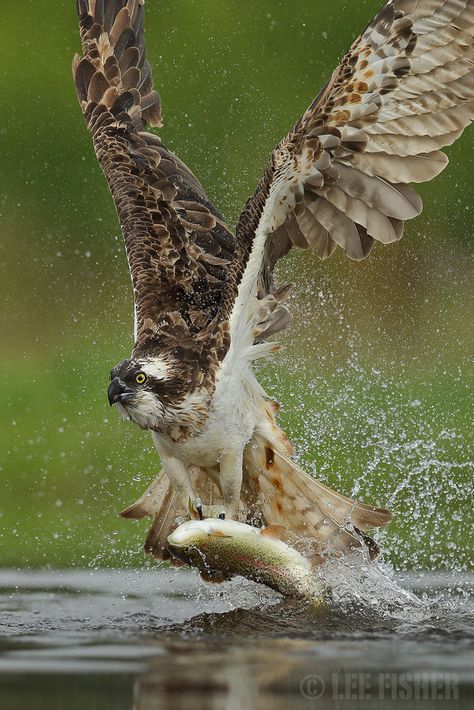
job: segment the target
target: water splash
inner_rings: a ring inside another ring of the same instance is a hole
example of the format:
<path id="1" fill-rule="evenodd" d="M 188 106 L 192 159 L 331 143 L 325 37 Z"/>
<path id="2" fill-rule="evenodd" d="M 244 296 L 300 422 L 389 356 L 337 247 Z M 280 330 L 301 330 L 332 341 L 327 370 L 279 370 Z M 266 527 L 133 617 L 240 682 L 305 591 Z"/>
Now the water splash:
<path id="1" fill-rule="evenodd" d="M 360 612 L 368 611 L 376 613 L 380 618 L 395 620 L 417 622 L 426 618 L 430 612 L 426 603 L 410 591 L 402 587 L 394 575 L 392 568 L 387 563 L 377 562 L 372 564 L 363 562 L 361 554 L 355 554 L 342 559 L 332 559 L 320 568 L 319 575 L 324 582 L 329 586 L 332 603 L 335 607 L 346 613 L 356 610 Z"/>

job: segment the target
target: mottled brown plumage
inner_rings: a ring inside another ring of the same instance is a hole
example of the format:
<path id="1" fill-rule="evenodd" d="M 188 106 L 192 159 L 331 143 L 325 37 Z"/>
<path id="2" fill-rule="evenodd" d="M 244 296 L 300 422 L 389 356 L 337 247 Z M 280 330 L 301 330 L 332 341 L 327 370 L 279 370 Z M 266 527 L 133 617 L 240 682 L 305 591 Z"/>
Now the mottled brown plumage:
<path id="1" fill-rule="evenodd" d="M 187 357 L 195 360 L 201 370 L 207 370 L 226 353 L 225 334 L 215 328 L 214 320 L 219 310 L 222 289 L 234 248 L 234 237 L 194 176 L 184 164 L 164 146 L 157 136 L 144 129 L 148 126 L 162 126 L 159 94 L 154 90 L 150 68 L 146 56 L 143 28 L 143 0 L 77 0 L 84 58 L 75 57 L 73 68 L 76 89 L 99 161 L 113 195 L 124 236 L 134 290 L 136 318 L 136 339 L 133 356 L 173 350 L 177 347 L 191 350 Z"/>

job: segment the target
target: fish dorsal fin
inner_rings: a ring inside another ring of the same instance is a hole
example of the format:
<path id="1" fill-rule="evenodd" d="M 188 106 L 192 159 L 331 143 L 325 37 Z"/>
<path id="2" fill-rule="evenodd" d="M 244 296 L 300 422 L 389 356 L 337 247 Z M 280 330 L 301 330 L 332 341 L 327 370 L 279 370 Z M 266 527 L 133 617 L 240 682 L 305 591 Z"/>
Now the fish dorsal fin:
<path id="1" fill-rule="evenodd" d="M 262 529 L 260 534 L 263 536 L 275 539 L 282 540 L 287 530 L 284 526 L 280 525 L 271 525 Z"/>

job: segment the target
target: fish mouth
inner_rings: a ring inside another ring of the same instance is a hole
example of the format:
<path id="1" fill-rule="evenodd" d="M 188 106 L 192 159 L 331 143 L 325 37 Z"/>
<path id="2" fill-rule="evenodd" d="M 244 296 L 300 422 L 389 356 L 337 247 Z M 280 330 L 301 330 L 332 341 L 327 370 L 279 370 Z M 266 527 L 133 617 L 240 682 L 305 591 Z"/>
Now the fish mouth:
<path id="1" fill-rule="evenodd" d="M 166 543 L 166 547 L 168 551 L 173 557 L 182 562 L 189 565 L 194 565 L 199 567 L 203 564 L 206 565 L 206 558 L 204 541 L 188 540 L 184 540 L 177 543 L 170 541 L 171 536 L 169 536 Z"/>
<path id="2" fill-rule="evenodd" d="M 168 541 L 166 544 L 166 548 L 172 557 L 186 564 L 190 564 L 190 556 L 189 554 L 190 548 L 186 546 L 178 546 L 170 545 Z"/>

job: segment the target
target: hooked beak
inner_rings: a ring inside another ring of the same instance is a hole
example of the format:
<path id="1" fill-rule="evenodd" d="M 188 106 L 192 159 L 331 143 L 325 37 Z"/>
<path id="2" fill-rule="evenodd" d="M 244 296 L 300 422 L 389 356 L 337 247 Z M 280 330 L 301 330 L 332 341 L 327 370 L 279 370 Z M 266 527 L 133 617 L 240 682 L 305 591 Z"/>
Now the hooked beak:
<path id="1" fill-rule="evenodd" d="M 130 389 L 116 376 L 111 382 L 108 388 L 108 399 L 110 406 L 118 402 L 123 402 L 130 398 L 134 393 L 134 391 Z"/>

